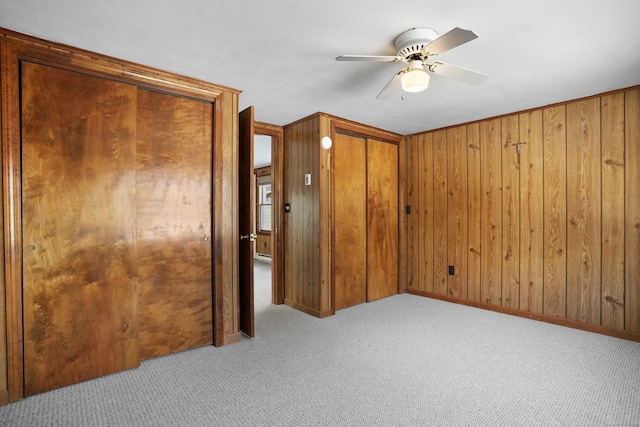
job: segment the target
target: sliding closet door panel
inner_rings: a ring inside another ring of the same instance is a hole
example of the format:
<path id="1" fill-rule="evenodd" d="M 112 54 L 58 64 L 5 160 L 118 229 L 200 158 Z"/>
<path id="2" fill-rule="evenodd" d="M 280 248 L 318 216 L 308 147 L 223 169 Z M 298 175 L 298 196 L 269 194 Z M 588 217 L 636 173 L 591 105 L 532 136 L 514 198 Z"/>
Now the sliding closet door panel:
<path id="1" fill-rule="evenodd" d="M 140 89 L 138 93 L 137 194 L 137 237 L 140 311 L 139 309 L 141 354 L 144 359 L 213 343 L 212 314 L 211 205 L 212 187 L 212 104 Z"/>
<path id="2" fill-rule="evenodd" d="M 367 285 L 366 268 L 367 261 L 366 245 L 367 234 L 366 227 L 367 208 L 366 189 L 366 150 L 365 139 L 336 133 L 333 151 L 334 227 L 333 265 L 335 289 L 335 310 L 365 302 Z"/>
<path id="3" fill-rule="evenodd" d="M 136 88 L 125 84 L 30 63 L 23 63 L 21 87 L 22 109 L 22 196 L 24 312 L 24 374 L 25 394 L 30 395 L 134 367 L 139 364 L 135 240 L 135 192 Z"/>
<path id="4" fill-rule="evenodd" d="M 367 191 L 368 202 L 367 253 L 367 300 L 371 301 L 396 294 L 398 290 L 398 151 L 397 145 L 371 139 L 367 139 Z"/>

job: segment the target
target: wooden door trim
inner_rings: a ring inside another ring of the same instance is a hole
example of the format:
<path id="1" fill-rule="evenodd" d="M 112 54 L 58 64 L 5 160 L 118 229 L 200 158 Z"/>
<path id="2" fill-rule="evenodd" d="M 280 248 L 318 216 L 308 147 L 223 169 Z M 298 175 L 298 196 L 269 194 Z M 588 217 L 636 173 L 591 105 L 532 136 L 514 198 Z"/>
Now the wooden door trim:
<path id="1" fill-rule="evenodd" d="M 272 236 L 272 304 L 284 304 L 284 280 L 283 273 L 284 269 L 283 222 L 282 214 L 283 210 L 283 199 L 282 195 L 283 189 L 283 127 L 261 122 L 254 122 L 254 134 L 271 136 L 272 140 L 271 149 L 272 222 L 273 231 Z"/>
<path id="2" fill-rule="evenodd" d="M 28 61 L 103 78 L 111 79 L 149 89 L 153 89 L 176 95 L 186 96 L 214 103 L 213 124 L 214 130 L 212 170 L 213 178 L 212 211 L 212 248 L 214 327 L 214 345 L 219 346 L 239 341 L 237 305 L 237 274 L 233 272 L 237 259 L 237 165 L 237 119 L 239 91 L 199 80 L 166 72 L 102 55 L 24 35 L 0 28 L 0 82 L 1 88 L 0 111 L 0 134 L 2 150 L 2 165 L 3 239 L 6 325 L 7 367 L 6 389 L 0 370 L 0 404 L 17 401 L 24 396 L 23 344 L 22 255 L 20 121 L 20 61 Z"/>

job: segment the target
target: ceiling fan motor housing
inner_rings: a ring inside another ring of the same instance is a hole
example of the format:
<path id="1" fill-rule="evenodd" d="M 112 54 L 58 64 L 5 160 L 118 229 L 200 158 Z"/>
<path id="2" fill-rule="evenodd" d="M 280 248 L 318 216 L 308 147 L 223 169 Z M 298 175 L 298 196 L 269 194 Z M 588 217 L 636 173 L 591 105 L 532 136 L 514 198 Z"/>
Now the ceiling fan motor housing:
<path id="1" fill-rule="evenodd" d="M 421 28 L 413 28 L 406 31 L 397 36 L 394 42 L 395 47 L 397 51 L 397 55 L 406 59 L 413 57 L 421 54 L 423 48 L 438 37 L 438 33 L 434 29 L 419 27 Z"/>

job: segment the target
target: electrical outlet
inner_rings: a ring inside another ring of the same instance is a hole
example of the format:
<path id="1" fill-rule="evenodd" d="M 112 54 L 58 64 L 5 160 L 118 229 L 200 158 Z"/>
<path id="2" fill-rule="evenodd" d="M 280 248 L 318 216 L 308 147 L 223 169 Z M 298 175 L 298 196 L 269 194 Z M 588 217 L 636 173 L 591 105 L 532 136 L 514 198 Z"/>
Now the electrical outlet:
<path id="1" fill-rule="evenodd" d="M 455 276 L 455 267 L 453 266 L 448 266 L 448 274 L 453 276 L 454 274 Z"/>

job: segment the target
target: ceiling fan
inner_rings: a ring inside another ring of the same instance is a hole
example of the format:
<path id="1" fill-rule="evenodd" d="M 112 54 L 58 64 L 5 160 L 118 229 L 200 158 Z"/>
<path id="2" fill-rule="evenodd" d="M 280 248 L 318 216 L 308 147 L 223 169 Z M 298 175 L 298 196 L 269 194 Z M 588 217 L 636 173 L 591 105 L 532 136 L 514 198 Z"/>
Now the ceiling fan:
<path id="1" fill-rule="evenodd" d="M 439 37 L 437 32 L 431 28 L 411 28 L 395 37 L 394 44 L 397 52 L 395 56 L 355 55 L 344 55 L 336 57 L 336 61 L 405 62 L 408 66 L 399 71 L 395 75 L 376 97 L 378 99 L 388 98 L 400 86 L 404 92 L 418 92 L 426 90 L 430 79 L 429 72 L 454 79 L 472 85 L 478 85 L 486 80 L 489 76 L 465 68 L 439 61 L 431 61 L 431 58 L 477 38 L 478 37 L 474 32 L 456 27 Z"/>

